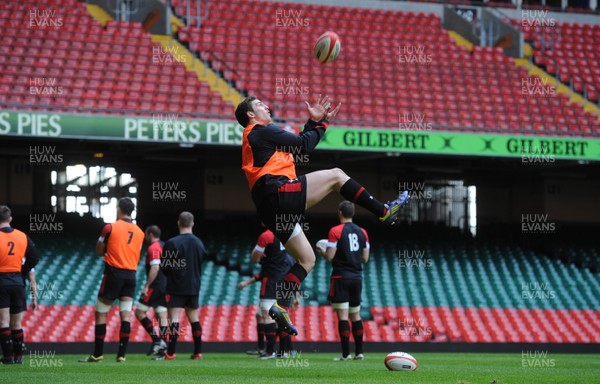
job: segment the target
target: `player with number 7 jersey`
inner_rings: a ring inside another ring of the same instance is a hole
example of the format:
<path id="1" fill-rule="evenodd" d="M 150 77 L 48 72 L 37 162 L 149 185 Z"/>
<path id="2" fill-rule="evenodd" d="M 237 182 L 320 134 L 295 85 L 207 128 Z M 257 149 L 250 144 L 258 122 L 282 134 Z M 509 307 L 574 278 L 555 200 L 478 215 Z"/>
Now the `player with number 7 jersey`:
<path id="1" fill-rule="evenodd" d="M 121 320 L 119 347 L 117 355 L 117 362 L 125 362 L 125 354 L 129 340 L 130 332 L 130 321 L 133 298 L 136 287 L 136 272 L 145 235 L 143 231 L 134 223 L 131 216 L 136 206 L 130 198 L 124 197 L 119 200 L 117 212 L 118 221 L 105 225 L 99 238 L 96 247 L 97 256 L 104 257 L 105 268 L 96 303 L 94 353 L 88 357 L 80 360 L 80 362 L 99 362 L 103 360 L 103 347 L 106 334 L 106 324 L 107 314 L 115 300 L 119 299 L 119 309 Z"/>

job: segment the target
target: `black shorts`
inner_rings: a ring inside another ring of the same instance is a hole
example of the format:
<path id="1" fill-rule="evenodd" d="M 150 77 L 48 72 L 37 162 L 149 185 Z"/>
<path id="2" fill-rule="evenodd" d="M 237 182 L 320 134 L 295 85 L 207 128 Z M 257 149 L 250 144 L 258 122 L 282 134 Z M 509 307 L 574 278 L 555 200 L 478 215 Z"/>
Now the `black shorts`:
<path id="1" fill-rule="evenodd" d="M 24 286 L 16 285 L 8 285 L 6 286 L 0 286 L 0 308 L 10 308 L 10 314 L 17 314 L 22 312 L 26 310 L 26 295 Z"/>
<path id="2" fill-rule="evenodd" d="M 146 295 L 141 295 L 138 301 L 140 303 L 153 308 L 160 306 L 166 307 L 167 305 L 165 295 L 165 291 L 159 287 L 150 287 Z"/>
<path id="3" fill-rule="evenodd" d="M 361 301 L 362 283 L 362 279 L 348 279 L 341 276 L 332 276 L 331 279 L 329 295 L 328 300 L 333 303 L 342 303 L 349 302 L 349 307 L 355 307 L 360 305 Z"/>
<path id="4" fill-rule="evenodd" d="M 193 295 L 182 295 L 166 294 L 166 300 L 168 308 L 190 308 L 195 309 L 199 308 L 199 294 Z"/>
<path id="5" fill-rule="evenodd" d="M 266 227 L 273 232 L 276 237 L 284 244 L 288 241 L 297 223 L 304 230 L 304 215 L 306 208 L 306 192 L 307 186 L 306 181 L 306 177 L 303 175 L 295 179 L 288 180 L 288 182 L 278 187 L 276 191 L 263 200 L 261 204 L 257 207 L 257 212 L 259 217 Z"/>
<path id="6" fill-rule="evenodd" d="M 284 283 L 280 280 L 276 280 L 268 277 L 263 277 L 261 280 L 260 299 L 278 299 L 277 293 L 277 289 L 281 287 Z"/>
<path id="7" fill-rule="evenodd" d="M 129 297 L 133 298 L 135 294 L 136 285 L 135 272 L 131 270 L 133 278 L 121 276 L 123 275 L 123 273 L 115 274 L 114 272 L 107 268 L 104 273 L 101 285 L 98 293 L 98 297 L 110 300 L 115 300 L 122 297 Z"/>

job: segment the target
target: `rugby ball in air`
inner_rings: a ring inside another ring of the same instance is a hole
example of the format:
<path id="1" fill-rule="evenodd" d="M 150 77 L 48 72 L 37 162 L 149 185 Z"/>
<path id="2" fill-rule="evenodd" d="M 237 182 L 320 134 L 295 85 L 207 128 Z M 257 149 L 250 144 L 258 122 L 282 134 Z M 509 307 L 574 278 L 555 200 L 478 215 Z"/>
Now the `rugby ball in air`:
<path id="1" fill-rule="evenodd" d="M 392 371 L 413 371 L 417 369 L 418 365 L 417 360 L 411 355 L 407 353 L 401 352 L 394 352 L 387 355 L 384 360 L 384 363 L 387 368 Z"/>
<path id="2" fill-rule="evenodd" d="M 318 248 L 322 251 L 325 252 L 327 248 L 327 243 L 328 243 L 327 239 L 322 239 L 318 241 L 317 240 L 316 247 Z"/>
<path id="3" fill-rule="evenodd" d="M 338 35 L 335 32 L 329 31 L 324 33 L 318 38 L 314 47 L 314 54 L 316 58 L 319 62 L 323 64 L 334 61 L 340 53 L 341 47 L 341 42 Z"/>

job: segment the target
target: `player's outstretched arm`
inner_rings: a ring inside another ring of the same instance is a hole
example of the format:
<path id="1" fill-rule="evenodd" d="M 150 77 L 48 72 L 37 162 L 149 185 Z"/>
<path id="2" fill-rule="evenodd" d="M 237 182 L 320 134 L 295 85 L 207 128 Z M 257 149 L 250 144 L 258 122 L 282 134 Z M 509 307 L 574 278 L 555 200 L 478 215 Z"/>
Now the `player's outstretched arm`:
<path id="1" fill-rule="evenodd" d="M 243 281 L 238 284 L 237 288 L 240 290 L 242 290 L 248 286 L 254 284 L 257 280 L 255 276 L 251 278 Z"/>
<path id="2" fill-rule="evenodd" d="M 315 122 L 318 122 L 324 119 L 329 121 L 333 119 L 337 114 L 341 106 L 339 102 L 335 109 L 331 109 L 331 102 L 328 96 L 321 97 L 321 95 L 319 95 L 316 100 L 316 102 L 312 106 L 306 99 L 305 102 L 310 119 Z"/>

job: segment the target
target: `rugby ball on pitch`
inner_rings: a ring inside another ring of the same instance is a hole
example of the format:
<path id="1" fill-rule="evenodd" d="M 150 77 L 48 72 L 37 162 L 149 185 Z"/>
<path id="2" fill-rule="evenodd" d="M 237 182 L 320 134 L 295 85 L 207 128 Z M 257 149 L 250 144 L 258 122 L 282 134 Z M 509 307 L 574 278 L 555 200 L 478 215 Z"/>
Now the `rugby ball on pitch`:
<path id="1" fill-rule="evenodd" d="M 322 34 L 317 40 L 314 47 L 314 54 L 317 60 L 322 64 L 334 61 L 337 57 L 341 49 L 341 42 L 339 36 L 335 32 L 329 31 Z"/>
<path id="2" fill-rule="evenodd" d="M 318 241 L 317 240 L 316 247 L 322 249 L 320 250 L 326 251 L 327 247 L 328 240 L 326 239 L 322 239 Z"/>
<path id="3" fill-rule="evenodd" d="M 387 368 L 392 371 L 413 371 L 417 369 L 418 365 L 417 360 L 411 355 L 407 353 L 401 352 L 395 352 L 388 354 L 385 358 L 384 363 Z"/>

